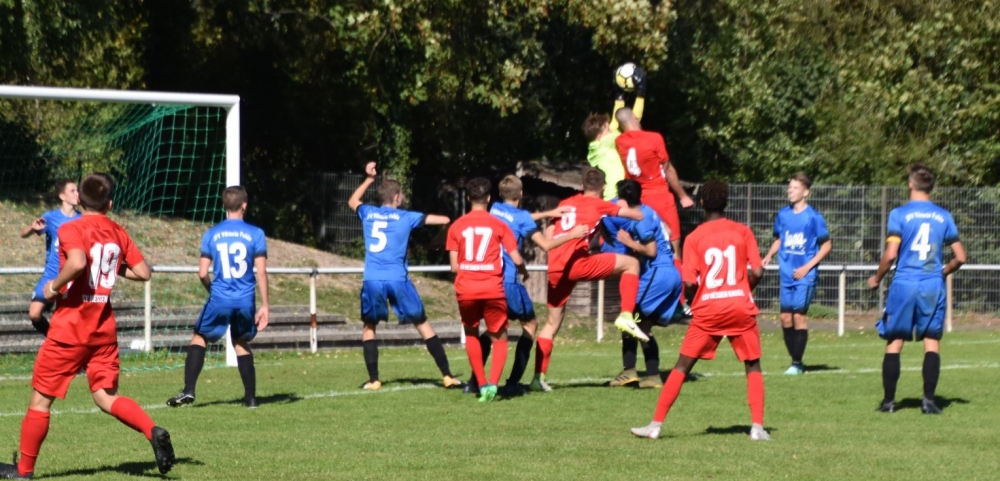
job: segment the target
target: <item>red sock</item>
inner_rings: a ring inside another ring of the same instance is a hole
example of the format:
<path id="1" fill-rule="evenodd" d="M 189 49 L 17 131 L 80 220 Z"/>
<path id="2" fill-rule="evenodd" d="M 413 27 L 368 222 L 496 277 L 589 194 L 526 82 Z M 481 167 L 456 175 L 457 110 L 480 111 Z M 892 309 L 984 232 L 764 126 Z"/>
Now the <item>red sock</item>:
<path id="1" fill-rule="evenodd" d="M 639 282 L 639 277 L 633 274 L 622 274 L 620 278 L 620 282 L 619 286 L 621 302 L 621 311 L 630 313 L 634 312 L 638 292 Z"/>
<path id="2" fill-rule="evenodd" d="M 482 347 L 478 337 L 467 335 L 466 338 L 466 351 L 470 364 L 479 386 L 486 386 L 486 380 L 484 370 L 484 363 L 482 357 Z"/>
<path id="3" fill-rule="evenodd" d="M 498 341 L 494 340 L 493 343 L 490 377 L 490 384 L 497 385 L 503 372 L 504 367 L 508 352 L 508 340 Z"/>
<path id="4" fill-rule="evenodd" d="M 21 457 L 18 463 L 18 472 L 23 476 L 34 472 L 35 464 L 42 444 L 46 438 L 50 422 L 50 413 L 36 410 L 29 408 L 21 426 L 20 449 Z"/>
<path id="5" fill-rule="evenodd" d="M 152 436 L 151 431 L 155 424 L 145 411 L 133 400 L 126 397 L 120 396 L 111 404 L 110 414 L 129 427 L 143 434 L 147 440 L 151 440 Z"/>
<path id="6" fill-rule="evenodd" d="M 653 421 L 662 423 L 678 396 L 686 376 L 682 371 L 674 369 L 670 373 L 657 401 L 657 403 L 653 418 Z"/>
<path id="7" fill-rule="evenodd" d="M 536 359 L 535 374 L 546 374 L 553 347 L 553 339 L 538 338 L 536 342 L 537 347 L 536 352 Z"/>
<path id="8" fill-rule="evenodd" d="M 747 398 L 751 413 L 751 417 L 752 423 L 763 425 L 764 413 L 764 385 L 761 372 L 751 372 L 747 374 Z"/>

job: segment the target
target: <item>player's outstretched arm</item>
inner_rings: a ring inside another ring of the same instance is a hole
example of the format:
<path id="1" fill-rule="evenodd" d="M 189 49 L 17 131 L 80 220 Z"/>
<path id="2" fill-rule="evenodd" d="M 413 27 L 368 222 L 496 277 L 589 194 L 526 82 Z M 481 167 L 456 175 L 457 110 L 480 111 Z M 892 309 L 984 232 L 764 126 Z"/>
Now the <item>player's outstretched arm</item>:
<path id="1" fill-rule="evenodd" d="M 531 213 L 531 218 L 536 221 L 543 219 L 563 217 L 566 213 L 574 211 L 575 208 L 570 206 L 560 206 L 553 209 L 546 211 Z"/>
<path id="2" fill-rule="evenodd" d="M 209 271 L 212 263 L 212 259 L 208 257 L 200 257 L 199 264 L 199 272 L 198 276 L 201 283 L 207 292 L 211 293 L 211 283 L 212 281 L 209 275 Z"/>
<path id="3" fill-rule="evenodd" d="M 664 172 L 666 180 L 670 188 L 678 197 L 682 208 L 689 208 L 694 206 L 694 202 L 686 192 L 680 183 L 679 178 L 672 164 L 668 161 L 664 167 Z"/>
<path id="4" fill-rule="evenodd" d="M 143 261 L 134 266 L 125 267 L 123 273 L 123 277 L 130 280 L 143 282 L 148 281 L 151 277 L 152 270 L 144 259 Z"/>
<path id="5" fill-rule="evenodd" d="M 47 300 L 53 300 L 59 295 L 61 290 L 69 283 L 75 279 L 86 270 L 87 262 L 86 253 L 81 249 L 70 249 L 67 253 L 67 257 L 61 269 L 56 278 L 48 283 L 44 290 L 44 294 Z"/>
<path id="6" fill-rule="evenodd" d="M 959 240 L 951 244 L 951 248 L 953 253 L 953 257 L 945 266 L 942 271 L 944 276 L 947 276 L 956 271 L 966 262 L 966 254 L 963 245 Z"/>
<path id="7" fill-rule="evenodd" d="M 871 289 L 877 289 L 881 281 L 888 272 L 892 264 L 898 256 L 900 241 L 896 239 L 890 239 L 886 245 L 885 251 L 880 261 L 880 263 L 875 275 L 871 276 L 868 281 L 868 284 Z"/>
<path id="8" fill-rule="evenodd" d="M 622 207 L 617 214 L 618 217 L 623 217 L 629 219 L 638 221 L 643 219 L 644 216 L 640 209 L 636 208 L 628 207 Z"/>
<path id="9" fill-rule="evenodd" d="M 22 229 L 20 233 L 20 238 L 26 238 L 34 234 L 39 234 L 45 229 L 46 221 L 40 217 L 35 219 L 32 223 Z"/>
<path id="10" fill-rule="evenodd" d="M 765 255 L 762 260 L 762 265 L 766 266 L 770 264 L 772 257 L 776 254 L 780 247 L 781 242 L 779 238 L 775 238 L 770 247 L 768 251 Z"/>
<path id="11" fill-rule="evenodd" d="M 530 239 L 544 251 L 547 252 L 567 242 L 584 237 L 589 234 L 589 229 L 583 225 L 575 225 L 570 231 L 556 239 L 552 239 L 541 232 L 534 232 Z"/>
<path id="12" fill-rule="evenodd" d="M 255 323 L 258 329 L 262 330 L 267 327 L 269 320 L 269 302 L 268 279 L 266 268 L 266 262 L 267 258 L 263 256 L 259 256 L 254 259 L 255 274 L 258 288 L 261 298 L 261 304 L 258 308 L 255 318 Z"/>
<path id="13" fill-rule="evenodd" d="M 366 172 L 367 176 L 356 190 L 352 194 L 348 201 L 349 206 L 351 210 L 356 212 L 358 208 L 362 203 L 362 197 L 372 183 L 374 183 L 376 176 L 375 162 L 370 162 L 366 164 Z"/>
<path id="14" fill-rule="evenodd" d="M 450 223 L 450 218 L 442 215 L 428 214 L 425 219 L 425 225 L 446 225 Z"/>

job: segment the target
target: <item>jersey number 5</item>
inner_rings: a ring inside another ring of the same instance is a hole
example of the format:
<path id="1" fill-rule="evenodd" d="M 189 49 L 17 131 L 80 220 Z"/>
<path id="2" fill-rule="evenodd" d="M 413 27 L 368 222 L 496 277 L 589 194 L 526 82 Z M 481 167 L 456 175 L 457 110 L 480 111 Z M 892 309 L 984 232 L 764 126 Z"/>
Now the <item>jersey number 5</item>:
<path id="1" fill-rule="evenodd" d="M 736 262 L 735 257 L 736 251 L 735 246 L 731 245 L 723 250 L 714 247 L 707 250 L 705 254 L 705 262 L 709 268 L 706 278 L 706 284 L 708 288 L 717 288 L 725 284 L 732 286 L 736 285 Z M 720 276 L 721 272 L 724 267 L 726 268 L 726 275 L 725 282 Z"/>
<path id="2" fill-rule="evenodd" d="M 246 261 L 247 251 L 246 245 L 238 241 L 231 244 L 223 243 L 216 244 L 222 269 L 222 274 L 225 279 L 238 278 L 242 277 L 247 271 L 248 265 Z M 231 268 L 230 254 L 234 255 L 232 262 L 236 266 Z"/>
<path id="3" fill-rule="evenodd" d="M 117 244 L 111 243 L 105 244 L 95 243 L 90 250 L 91 264 L 89 283 L 90 289 L 95 289 L 99 286 L 110 290 L 116 282 L 117 272 L 117 268 L 121 252 L 120 248 Z"/>
<path id="4" fill-rule="evenodd" d="M 371 235 L 377 242 L 373 244 L 369 244 L 368 248 L 373 253 L 381 252 L 387 245 L 387 235 L 381 230 L 386 228 L 389 224 L 385 221 L 373 221 Z"/>
<path id="5" fill-rule="evenodd" d="M 492 229 L 487 227 L 468 227 L 462 231 L 462 235 L 465 241 L 465 261 L 476 261 L 481 262 L 485 260 L 486 253 L 489 242 L 492 236 Z M 481 237 L 474 253 L 474 237 Z"/>

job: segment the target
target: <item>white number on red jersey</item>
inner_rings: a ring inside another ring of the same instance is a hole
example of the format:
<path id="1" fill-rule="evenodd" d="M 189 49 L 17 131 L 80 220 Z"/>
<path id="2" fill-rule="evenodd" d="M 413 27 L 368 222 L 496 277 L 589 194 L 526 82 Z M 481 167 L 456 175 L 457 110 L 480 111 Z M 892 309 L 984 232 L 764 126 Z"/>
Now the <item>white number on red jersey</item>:
<path id="1" fill-rule="evenodd" d="M 705 263 L 708 265 L 709 269 L 705 279 L 707 287 L 712 288 L 717 288 L 725 284 L 733 287 L 737 283 L 736 274 L 735 246 L 731 245 L 722 250 L 713 247 L 707 250 L 705 254 Z M 726 270 L 726 276 L 725 280 L 720 278 L 720 274 L 724 267 Z"/>
<path id="2" fill-rule="evenodd" d="M 492 229 L 488 227 L 468 227 L 462 231 L 462 235 L 465 241 L 465 260 L 481 262 L 485 260 L 486 253 L 489 242 L 492 236 Z M 475 242 L 475 237 L 480 237 L 478 244 L 474 246 Z"/>
<path id="3" fill-rule="evenodd" d="M 576 218 L 575 207 L 573 210 L 563 214 L 560 221 L 560 225 L 563 231 L 568 231 L 572 229 L 576 224 Z"/>
<path id="4" fill-rule="evenodd" d="M 116 282 L 118 264 L 121 252 L 120 248 L 117 244 L 111 243 L 107 244 L 95 243 L 90 250 L 90 256 L 92 260 L 89 281 L 90 288 L 95 289 L 99 286 L 110 290 Z"/>
<path id="5" fill-rule="evenodd" d="M 626 166 L 627 170 L 632 176 L 639 177 L 642 173 L 642 172 L 637 160 L 637 155 L 634 147 L 629 149 L 626 158 Z"/>
<path id="6" fill-rule="evenodd" d="M 929 241 L 930 229 L 930 223 L 921 223 L 916 237 L 911 245 L 910 250 L 918 252 L 919 256 L 919 260 L 923 261 L 927 259 L 928 255 L 931 250 L 931 246 Z"/>

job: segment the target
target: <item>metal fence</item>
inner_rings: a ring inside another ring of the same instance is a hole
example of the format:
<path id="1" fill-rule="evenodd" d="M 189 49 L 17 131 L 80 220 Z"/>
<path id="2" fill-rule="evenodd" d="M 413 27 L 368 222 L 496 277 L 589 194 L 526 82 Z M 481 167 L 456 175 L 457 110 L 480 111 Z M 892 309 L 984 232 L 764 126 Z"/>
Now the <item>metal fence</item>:
<path id="1" fill-rule="evenodd" d="M 877 264 L 883 251 L 888 213 L 908 200 L 908 189 L 904 186 L 817 186 L 811 188 L 809 203 L 824 215 L 830 230 L 834 248 L 823 264 L 854 266 Z M 951 212 L 957 224 L 969 263 L 995 265 L 1000 263 L 1000 188 L 937 188 L 933 194 L 933 200 Z M 763 254 L 773 241 L 772 230 L 775 213 L 787 204 L 786 184 L 732 184 L 730 190 L 729 217 L 752 226 Z M 320 234 L 333 246 L 358 245 L 362 234 L 360 220 L 347 208 L 347 199 L 364 177 L 356 174 L 323 174 L 318 198 L 324 199 Z M 978 270 L 963 273 L 954 279 L 955 309 L 959 312 L 979 313 L 992 315 L 1000 313 L 1000 271 Z M 465 211 L 459 189 L 446 182 L 415 179 L 410 182 L 413 192 L 410 205 L 415 210 L 449 215 L 455 218 Z M 850 269 L 846 274 L 846 309 L 851 312 L 881 310 L 885 290 L 871 292 L 865 284 L 871 272 Z M 825 272 L 820 275 L 814 304 L 833 308 L 838 302 L 839 275 Z M 775 310 L 778 300 L 778 275 L 767 275 L 757 289 L 755 297 L 763 310 Z M 702 221 L 703 215 L 699 209 L 681 210 L 682 234 L 686 235 Z M 374 201 L 374 189 L 370 189 L 366 201 Z M 526 198 L 544 193 L 526 191 Z M 699 185 L 691 190 L 696 199 Z"/>

